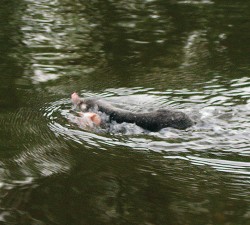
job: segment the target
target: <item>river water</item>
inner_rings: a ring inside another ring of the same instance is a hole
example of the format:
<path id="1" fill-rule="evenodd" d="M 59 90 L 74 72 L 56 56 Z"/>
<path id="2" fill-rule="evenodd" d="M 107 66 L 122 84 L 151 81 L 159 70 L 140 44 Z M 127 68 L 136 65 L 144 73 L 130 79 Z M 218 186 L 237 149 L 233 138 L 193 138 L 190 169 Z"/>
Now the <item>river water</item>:
<path id="1" fill-rule="evenodd" d="M 250 42 L 250 1 L 240 0 L 233 1 L 223 0 L 128 0 L 87 1 L 81 0 L 2 0 L 0 11 L 0 135 L 0 224 L 58 224 L 62 225 L 91 224 L 200 225 L 236 225 L 248 225 L 250 220 Z M 100 97 L 119 107 L 133 111 L 145 112 L 160 108 L 168 108 L 183 111 L 195 121 L 195 125 L 186 130 L 165 128 L 158 132 L 149 132 L 133 124 L 118 124 L 113 122 L 108 130 L 88 130 L 75 123 L 75 114 L 69 97 L 75 90 L 83 97 Z"/>

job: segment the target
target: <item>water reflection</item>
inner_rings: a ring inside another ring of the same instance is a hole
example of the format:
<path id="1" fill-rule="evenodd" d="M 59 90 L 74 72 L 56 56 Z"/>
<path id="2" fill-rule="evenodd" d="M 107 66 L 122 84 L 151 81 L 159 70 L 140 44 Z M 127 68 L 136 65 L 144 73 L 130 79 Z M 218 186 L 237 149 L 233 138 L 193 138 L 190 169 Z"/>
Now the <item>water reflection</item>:
<path id="1" fill-rule="evenodd" d="M 1 131 L 0 172 L 0 222 L 18 224 L 196 224 L 248 224 L 250 216 L 249 209 L 249 131 L 250 87 L 249 70 L 249 3 L 245 1 L 234 2 L 201 0 L 141 1 L 111 1 L 27 0 L 17 1 L 5 1 L 0 10 L 0 47 L 1 51 L 0 74 L 1 111 L 0 118 Z M 132 124 L 112 124 L 111 130 L 84 130 L 70 120 L 74 115 L 68 95 L 77 90 L 81 95 L 101 97 L 123 108 L 135 111 L 149 111 L 156 108 L 170 107 L 186 112 L 196 121 L 196 125 L 186 131 L 165 128 L 159 132 L 148 132 Z"/>
<path id="2" fill-rule="evenodd" d="M 194 167 L 190 167 L 186 161 L 180 160 L 164 160 L 160 157 L 154 154 L 140 154 L 133 151 L 123 151 L 125 150 L 117 147 L 115 152 L 104 151 L 94 155 L 84 154 L 80 154 L 81 157 L 75 167 L 63 176 L 52 176 L 37 180 L 31 184 L 28 182 L 19 186 L 17 185 L 10 190 L 2 189 L 2 193 L 8 193 L 2 200 L 4 206 L 9 206 L 10 210 L 7 214 L 9 218 L 16 219 L 20 212 L 25 216 L 21 216 L 28 221 L 36 220 L 46 224 L 52 222 L 58 224 L 67 224 L 69 219 L 72 224 L 80 222 L 83 223 L 112 223 L 115 221 L 134 222 L 138 224 L 146 222 L 160 224 L 167 220 L 183 225 L 187 211 L 191 216 L 195 216 L 196 220 L 202 222 L 204 217 L 217 223 L 223 223 L 227 221 L 236 221 L 231 206 L 232 200 L 228 199 L 223 193 L 229 193 L 231 198 L 235 198 L 236 196 L 231 194 L 236 193 L 242 194 L 248 188 L 243 186 L 234 187 L 225 185 L 228 181 L 228 178 L 222 177 L 213 170 L 207 168 L 203 170 Z M 247 220 L 247 213 L 244 209 L 246 205 L 245 201 L 242 201 L 246 196 L 237 195 L 238 200 L 233 200 L 234 204 L 240 208 L 246 216 L 241 219 L 243 223 Z M 58 214 L 58 202 L 62 203 Z M 219 198 L 214 200 L 211 196 L 217 195 Z M 17 196 L 22 189 L 23 196 Z M 44 217 L 49 211 L 51 217 Z M 95 215 L 94 220 L 87 215 Z M 15 198 L 20 201 L 16 204 Z M 32 205 L 28 204 L 32 200 Z M 156 159 L 157 164 L 153 163 Z M 169 214 L 165 215 L 166 210 Z M 51 193 L 48 199 L 48 193 Z"/>
<path id="3" fill-rule="evenodd" d="M 208 0 L 187 0 L 185 1 L 178 1 L 179 4 L 196 4 L 200 5 L 207 4 L 214 4 L 214 1 Z"/>
<path id="4" fill-rule="evenodd" d="M 26 71 L 27 76 L 32 78 L 34 83 L 39 83 L 51 80 L 59 80 L 63 84 L 64 79 L 71 79 L 71 82 L 79 83 L 79 79 L 84 84 L 86 79 L 99 83 L 98 88 L 102 87 L 121 86 L 124 82 L 129 86 L 137 86 L 143 78 L 145 87 L 153 86 L 161 88 L 167 85 L 174 87 L 181 88 L 179 80 L 185 80 L 186 86 L 192 85 L 194 80 L 202 82 L 210 79 L 214 71 L 220 68 L 226 71 L 231 75 L 232 68 L 239 65 L 244 71 L 246 67 L 244 63 L 248 60 L 239 56 L 241 60 L 230 59 L 233 54 L 228 51 L 235 51 L 242 48 L 234 38 L 238 25 L 232 16 L 225 23 L 226 17 L 217 17 L 216 10 L 222 10 L 224 6 L 221 2 L 215 10 L 211 1 L 171 1 L 167 2 L 155 1 L 136 2 L 110 1 L 104 4 L 100 3 L 98 5 L 93 2 L 78 2 L 70 3 L 66 1 L 34 1 L 28 0 L 27 9 L 22 18 L 23 22 L 22 30 L 23 34 L 23 41 L 29 50 L 28 55 L 30 62 L 30 70 Z M 219 30 L 218 25 L 214 22 L 214 18 L 226 25 L 224 31 Z M 245 8 L 243 7 L 238 9 L 244 16 Z M 82 78 L 72 78 L 76 76 Z M 82 86 L 78 89 L 86 88 Z M 175 10 L 177 6 L 179 10 Z"/>
<path id="5" fill-rule="evenodd" d="M 98 50 L 98 45 L 93 46 L 90 42 L 94 42 L 90 36 L 94 26 L 89 26 L 89 24 L 84 17 L 79 18 L 73 13 L 76 9 L 72 4 L 72 9 L 67 10 L 66 14 L 65 9 L 58 1 L 36 1 L 28 0 L 26 12 L 22 18 L 23 22 L 22 32 L 24 33 L 24 38 L 23 40 L 25 44 L 29 49 L 29 56 L 31 60 L 31 71 L 29 71 L 31 77 L 34 83 L 46 82 L 46 81 L 58 79 L 61 75 L 74 75 L 75 71 L 81 70 L 82 73 L 89 73 L 94 71 L 94 65 L 90 68 L 87 66 L 89 61 L 88 58 L 94 54 L 91 54 L 92 48 L 96 49 L 93 53 L 97 54 Z M 80 61 L 82 66 L 75 67 L 74 65 L 79 63 Z M 85 51 L 81 51 L 81 49 L 85 49 Z M 69 69 L 64 65 L 68 65 Z"/>

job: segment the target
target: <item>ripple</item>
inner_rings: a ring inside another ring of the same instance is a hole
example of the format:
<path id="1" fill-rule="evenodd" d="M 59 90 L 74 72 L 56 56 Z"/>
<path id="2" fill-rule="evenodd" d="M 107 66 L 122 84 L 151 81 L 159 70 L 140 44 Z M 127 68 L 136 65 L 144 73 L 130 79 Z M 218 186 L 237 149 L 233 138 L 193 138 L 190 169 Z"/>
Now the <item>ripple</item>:
<path id="1" fill-rule="evenodd" d="M 38 109 L 34 108 L 20 108 L 20 109 L 11 113 L 0 119 L 0 123 L 4 130 L 3 134 L 8 136 L 3 146 L 7 145 L 5 149 L 6 152 L 5 157 L 1 157 L 0 162 L 1 168 L 0 175 L 3 182 L 7 181 L 12 183 L 19 182 L 21 184 L 25 184 L 27 178 L 34 180 L 34 178 L 41 177 L 50 176 L 57 173 L 62 173 L 69 170 L 71 166 L 67 147 L 64 141 L 58 140 L 52 131 L 48 128 L 46 119 Z M 10 154 L 12 157 L 8 158 Z"/>
<path id="2" fill-rule="evenodd" d="M 65 10 L 65 7 L 57 1 L 51 1 L 45 0 L 37 1 L 27 0 L 27 5 L 26 12 L 23 13 L 21 30 L 23 37 L 23 43 L 28 51 L 27 56 L 27 61 L 30 61 L 30 67 L 26 74 L 31 79 L 34 84 L 42 83 L 59 79 L 66 74 L 75 74 L 71 71 L 82 71 L 86 73 L 93 72 L 98 67 L 98 63 L 91 65 L 82 63 L 82 62 L 97 57 L 100 62 L 99 54 L 102 54 L 100 48 L 100 47 L 95 46 L 93 50 L 92 43 L 93 41 L 91 35 L 92 30 L 97 29 L 93 26 L 89 26 L 89 21 L 83 18 L 76 17 L 73 4 L 67 12 L 61 14 L 61 10 Z M 84 46 L 85 51 L 79 51 L 82 47 Z"/>
<path id="3" fill-rule="evenodd" d="M 101 93 L 81 92 L 83 96 L 98 96 L 120 107 L 134 111 L 149 111 L 153 109 L 162 107 L 173 108 L 183 111 L 190 115 L 196 124 L 192 127 L 185 131 L 168 128 L 163 129 L 158 132 L 148 132 L 133 124 L 124 124 L 111 123 L 110 129 L 99 129 L 93 130 L 81 129 L 74 118 L 76 118 L 69 99 L 63 99 L 49 104 L 43 109 L 45 117 L 49 119 L 49 127 L 56 135 L 61 137 L 66 140 L 70 140 L 81 144 L 88 148 L 94 147 L 101 150 L 108 150 L 110 146 L 124 146 L 139 151 L 153 151 L 168 156 L 178 153 L 178 157 L 183 157 L 198 165 L 207 165 L 221 172 L 226 172 L 234 174 L 238 173 L 247 176 L 249 172 L 247 168 L 249 164 L 243 161 L 250 155 L 249 132 L 250 134 L 249 107 L 249 100 L 247 88 L 250 79 L 235 80 L 231 83 L 221 83 L 219 78 L 208 82 L 203 89 L 199 89 L 190 91 L 188 89 L 176 90 L 156 91 L 151 88 L 146 89 L 139 87 L 129 88 L 107 89 Z M 241 162 L 219 159 L 222 157 L 234 157 L 236 155 L 243 160 Z M 235 96 L 230 94 L 236 92 L 241 92 L 242 88 L 247 91 L 242 95 Z"/>
<path id="4" fill-rule="evenodd" d="M 228 160 L 216 159 L 203 158 L 192 156 L 188 156 L 187 158 L 193 163 L 199 165 L 208 165 L 216 169 L 216 170 L 229 173 L 238 174 L 250 175 L 250 164 L 249 162 L 245 162 L 239 161 L 241 162 Z"/>
<path id="5" fill-rule="evenodd" d="M 199 5 L 214 4 L 214 1 L 208 0 L 197 0 L 199 1 L 195 0 L 185 0 L 183 1 L 178 1 L 178 4 L 184 4 Z"/>

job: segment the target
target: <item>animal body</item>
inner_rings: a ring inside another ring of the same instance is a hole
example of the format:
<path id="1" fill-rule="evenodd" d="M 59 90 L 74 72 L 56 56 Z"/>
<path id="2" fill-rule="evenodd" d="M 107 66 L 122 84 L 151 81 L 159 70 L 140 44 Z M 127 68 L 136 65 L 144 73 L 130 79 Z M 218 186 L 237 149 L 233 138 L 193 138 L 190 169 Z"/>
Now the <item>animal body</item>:
<path id="1" fill-rule="evenodd" d="M 151 112 L 139 113 L 141 112 L 133 112 L 116 107 L 105 101 L 99 99 L 91 98 L 84 99 L 79 97 L 77 93 L 73 93 L 71 96 L 71 99 L 74 105 L 76 105 L 81 111 L 86 112 L 95 112 L 99 111 L 108 115 L 109 115 L 110 119 L 115 121 L 119 123 L 127 122 L 128 123 L 134 123 L 139 126 L 147 130 L 152 131 L 158 131 L 162 129 L 162 128 L 171 127 L 178 129 L 186 129 L 192 126 L 193 122 L 186 114 L 182 112 L 165 109 L 161 109 Z"/>

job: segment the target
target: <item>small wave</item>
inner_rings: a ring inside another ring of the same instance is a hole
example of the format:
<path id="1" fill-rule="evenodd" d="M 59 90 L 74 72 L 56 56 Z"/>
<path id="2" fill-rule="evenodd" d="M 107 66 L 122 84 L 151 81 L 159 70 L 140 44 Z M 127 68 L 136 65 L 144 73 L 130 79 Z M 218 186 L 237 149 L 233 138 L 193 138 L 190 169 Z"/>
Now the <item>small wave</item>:
<path id="1" fill-rule="evenodd" d="M 135 111 L 149 111 L 156 108 L 176 108 L 188 114 L 195 122 L 194 126 L 184 131 L 171 128 L 165 128 L 158 132 L 149 132 L 133 124 L 111 122 L 109 126 L 92 129 L 81 127 L 69 99 L 63 99 L 49 104 L 43 109 L 44 115 L 49 121 L 48 125 L 55 135 L 63 137 L 66 140 L 71 140 L 84 145 L 87 148 L 95 147 L 101 150 L 108 150 L 110 146 L 123 146 L 140 151 L 154 151 L 168 156 L 174 153 L 178 153 L 180 157 L 189 157 L 194 155 L 199 158 L 204 158 L 204 164 L 209 165 L 222 172 L 221 166 L 212 166 L 207 155 L 208 154 L 215 158 L 227 155 L 228 157 L 236 155 L 243 157 L 250 155 L 248 138 L 250 130 L 249 115 L 249 101 L 247 92 L 237 98 L 229 94 L 247 87 L 249 79 L 245 79 L 242 85 L 235 81 L 227 88 L 222 84 L 218 84 L 218 78 L 208 82 L 206 87 L 202 90 L 169 90 L 155 93 L 153 89 L 132 88 L 133 95 L 129 95 L 130 89 L 108 89 L 103 94 L 87 93 L 87 96 L 101 96 L 106 100 L 120 107 Z M 245 174 L 244 170 L 235 170 L 240 173 Z M 229 166 L 224 169 L 230 171 Z M 214 161 L 215 165 L 220 162 Z"/>

